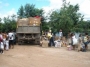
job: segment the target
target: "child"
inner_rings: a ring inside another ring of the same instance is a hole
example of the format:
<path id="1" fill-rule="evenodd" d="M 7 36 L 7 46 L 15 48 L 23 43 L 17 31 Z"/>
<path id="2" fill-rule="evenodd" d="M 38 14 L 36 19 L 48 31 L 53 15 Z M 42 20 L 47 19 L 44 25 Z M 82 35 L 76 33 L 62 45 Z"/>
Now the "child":
<path id="1" fill-rule="evenodd" d="M 3 33 L 3 41 L 4 49 L 6 48 L 6 44 L 5 41 L 6 43 L 7 34 L 5 33 Z"/>
<path id="2" fill-rule="evenodd" d="M 83 42 L 82 35 L 80 33 L 78 43 L 78 53 L 80 51 L 85 52 L 85 46 Z"/>
<path id="3" fill-rule="evenodd" d="M 0 53 L 3 54 L 4 47 L 3 42 L 4 41 L 0 41 Z"/>
<path id="4" fill-rule="evenodd" d="M 0 52 L 2 55 L 4 48 L 3 41 L 3 37 L 0 31 Z"/>
<path id="5" fill-rule="evenodd" d="M 6 42 L 6 48 L 4 49 L 8 50 L 9 48 L 9 41 L 7 36 L 6 40 L 5 44 Z"/>
<path id="6" fill-rule="evenodd" d="M 55 40 L 57 41 L 54 41 L 55 45 L 55 47 L 61 47 L 61 42 L 59 40 Z"/>
<path id="7" fill-rule="evenodd" d="M 78 44 L 78 52 L 81 51 L 83 43 L 82 36 L 82 34 L 79 35 Z"/>
<path id="8" fill-rule="evenodd" d="M 83 43 L 81 50 L 83 51 L 81 52 L 86 52 L 85 47 L 85 45 Z"/>
<path id="9" fill-rule="evenodd" d="M 74 51 L 75 49 L 75 48 L 78 43 L 78 41 L 76 37 L 74 36 L 76 35 L 72 33 L 72 46 Z"/>
<path id="10" fill-rule="evenodd" d="M 89 41 L 89 37 L 88 33 L 85 33 L 84 40 L 85 49 L 87 52 Z"/>
<path id="11" fill-rule="evenodd" d="M 61 41 L 58 37 L 56 38 L 55 39 L 54 44 L 55 42 L 55 47 L 61 47 Z"/>

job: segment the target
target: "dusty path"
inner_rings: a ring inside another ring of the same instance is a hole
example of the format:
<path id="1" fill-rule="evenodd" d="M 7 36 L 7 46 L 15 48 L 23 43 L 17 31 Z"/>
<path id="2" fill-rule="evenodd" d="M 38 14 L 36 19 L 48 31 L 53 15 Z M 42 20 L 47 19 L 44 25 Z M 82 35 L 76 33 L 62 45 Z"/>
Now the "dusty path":
<path id="1" fill-rule="evenodd" d="M 10 49 L 9 51 L 4 51 L 4 54 L 0 54 L 0 67 L 90 67 L 90 51 L 86 52 L 68 51 L 65 49 L 67 48 L 53 48 L 55 47 L 49 48 L 43 48 L 39 46 L 31 46 L 25 45 L 27 46 L 22 46 L 16 45 L 14 49 Z"/>

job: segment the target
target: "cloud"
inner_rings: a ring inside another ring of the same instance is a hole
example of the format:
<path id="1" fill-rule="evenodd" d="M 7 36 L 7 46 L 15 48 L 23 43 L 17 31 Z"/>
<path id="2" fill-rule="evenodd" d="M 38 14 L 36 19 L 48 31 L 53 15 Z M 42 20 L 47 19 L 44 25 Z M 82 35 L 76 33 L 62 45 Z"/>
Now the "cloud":
<path id="1" fill-rule="evenodd" d="M 0 1 L 0 5 L 1 7 L 8 6 L 9 6 L 9 3 L 5 3 Z"/>
<path id="2" fill-rule="evenodd" d="M 35 0 L 38 1 L 44 1 L 44 2 L 49 0 Z"/>
<path id="3" fill-rule="evenodd" d="M 16 15 L 16 12 L 14 8 L 10 9 L 12 10 L 5 12 L 7 13 L 0 13 L 0 18 L 9 17 L 7 16 L 12 16 L 13 14 Z"/>
<path id="4" fill-rule="evenodd" d="M 1 4 L 2 4 L 1 0 L 0 3 Z"/>
<path id="5" fill-rule="evenodd" d="M 5 3 L 4 6 L 9 6 L 9 3 Z"/>
<path id="6" fill-rule="evenodd" d="M 70 2 L 70 4 L 74 5 L 79 4 L 80 8 L 79 12 L 83 15 L 84 15 L 84 19 L 86 20 L 90 20 L 90 8 L 89 10 L 90 4 L 90 0 L 67 0 L 65 1 Z M 62 3 L 62 0 L 49 0 L 50 4 L 48 6 L 44 6 L 43 9 L 44 9 L 46 13 L 45 16 L 48 14 L 51 9 L 60 9 L 62 5 L 63 1 Z"/>
<path id="7" fill-rule="evenodd" d="M 50 5 L 52 8 L 56 8 L 56 9 L 61 7 L 62 3 L 62 0 L 48 0 L 50 1 Z"/>
<path id="8" fill-rule="evenodd" d="M 61 8 L 62 2 L 62 0 L 56 0 L 58 1 L 54 0 L 49 0 L 50 3 L 49 6 L 46 6 L 42 7 L 45 12 L 45 16 L 47 16 L 47 14 L 52 12 L 53 10 Z"/>
<path id="9" fill-rule="evenodd" d="M 90 6 L 90 0 L 85 0 L 81 3 L 80 8 L 80 12 L 82 12 L 85 16 L 85 20 L 86 20 L 90 20 L 90 8 L 89 10 Z M 87 19 L 87 18 L 88 18 L 89 19 Z"/>
<path id="10" fill-rule="evenodd" d="M 90 4 L 90 0 L 67 0 L 67 2 L 69 2 L 74 5 L 77 4 L 79 4 L 80 9 L 79 12 L 84 15 L 84 20 L 90 20 L 90 8 L 89 10 Z"/>
<path id="11" fill-rule="evenodd" d="M 9 4 L 9 3 L 2 1 L 0 1 L 0 18 L 4 19 L 2 18 L 6 17 L 11 16 L 14 14 L 16 15 L 16 12 L 14 8 L 13 8 L 10 10 L 8 11 L 4 9 L 7 8 L 8 8 Z"/>
<path id="12" fill-rule="evenodd" d="M 2 5 L 1 7 L 2 3 L 0 0 L 0 10 L 2 7 Z"/>
<path id="13" fill-rule="evenodd" d="M 9 3 L 2 1 L 0 1 L 0 10 L 2 10 L 2 8 L 9 6 Z"/>
<path id="14" fill-rule="evenodd" d="M 66 0 L 66 1 L 71 3 L 73 5 L 79 4 L 79 5 L 85 0 Z"/>

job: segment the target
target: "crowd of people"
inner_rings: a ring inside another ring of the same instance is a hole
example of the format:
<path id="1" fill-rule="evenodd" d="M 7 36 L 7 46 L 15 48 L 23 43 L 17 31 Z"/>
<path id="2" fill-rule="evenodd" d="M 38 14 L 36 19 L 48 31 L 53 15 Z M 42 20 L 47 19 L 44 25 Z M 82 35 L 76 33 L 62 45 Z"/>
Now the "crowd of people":
<path id="1" fill-rule="evenodd" d="M 83 52 L 87 51 L 88 47 L 89 42 L 90 44 L 90 38 L 88 34 L 89 33 L 85 33 L 85 34 L 83 37 L 82 34 L 80 34 L 78 40 L 75 35 L 75 34 L 70 32 L 69 31 L 68 36 L 66 39 L 63 35 L 63 33 L 61 29 L 60 28 L 59 35 L 56 39 L 56 36 L 51 33 L 53 31 L 49 30 L 46 35 L 47 38 L 44 38 L 49 40 L 48 46 L 50 47 L 53 46 L 58 47 L 62 47 L 63 45 L 66 46 L 68 46 L 66 47 L 71 49 L 69 50 L 75 50 L 76 46 L 78 50 L 79 51 L 85 51 Z M 5 50 L 9 51 L 7 50 L 12 49 L 14 48 L 15 38 L 16 40 L 15 36 L 15 33 L 12 31 L 8 32 L 10 33 L 1 33 L 0 31 L 0 53 L 3 54 L 4 50 Z"/>
<path id="2" fill-rule="evenodd" d="M 0 32 L 0 53 L 3 54 L 5 49 L 6 50 L 8 51 L 9 49 L 13 49 L 14 47 L 15 36 L 14 32 L 10 31 L 9 33 L 4 33 Z"/>
<path id="3" fill-rule="evenodd" d="M 84 33 L 84 35 L 81 34 L 80 33 L 78 38 L 76 38 L 75 34 L 70 32 L 68 33 L 68 37 L 67 38 L 63 36 L 63 33 L 61 29 L 60 28 L 59 34 L 60 35 L 56 38 L 55 34 L 53 37 L 53 34 L 52 34 L 50 29 L 46 35 L 47 39 L 48 37 L 49 43 L 48 45 L 51 46 L 60 47 L 64 45 L 65 47 L 66 45 L 68 49 L 69 48 L 71 50 L 75 50 L 77 47 L 78 52 L 81 51 L 86 52 L 88 48 L 88 44 L 90 43 L 90 38 L 88 34 L 89 33 Z"/>
<path id="4" fill-rule="evenodd" d="M 84 33 L 84 35 L 80 34 L 79 35 L 78 39 L 76 38 L 74 33 L 71 33 L 69 39 L 69 46 L 70 44 L 74 51 L 77 45 L 77 50 L 80 51 L 86 52 L 88 48 L 88 44 L 90 43 L 90 38 L 88 34 L 89 33 Z"/>

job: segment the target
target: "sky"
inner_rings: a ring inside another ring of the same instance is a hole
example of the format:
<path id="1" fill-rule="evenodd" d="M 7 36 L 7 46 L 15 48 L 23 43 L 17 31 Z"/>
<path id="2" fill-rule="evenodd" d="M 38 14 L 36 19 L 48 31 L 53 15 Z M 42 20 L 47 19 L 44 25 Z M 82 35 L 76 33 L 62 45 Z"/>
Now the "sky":
<path id="1" fill-rule="evenodd" d="M 13 14 L 17 15 L 18 10 L 22 4 L 23 6 L 27 3 L 36 5 L 35 6 L 35 7 L 41 9 L 41 8 L 46 12 L 45 15 L 46 15 L 53 9 L 60 9 L 62 5 L 62 0 L 0 0 L 0 18 L 7 17 L 7 16 L 11 16 Z M 79 4 L 79 8 L 80 8 L 79 12 L 83 15 L 84 15 L 84 20 L 90 20 L 90 0 L 67 0 L 65 1 L 70 2 L 70 4 L 74 5 Z"/>

